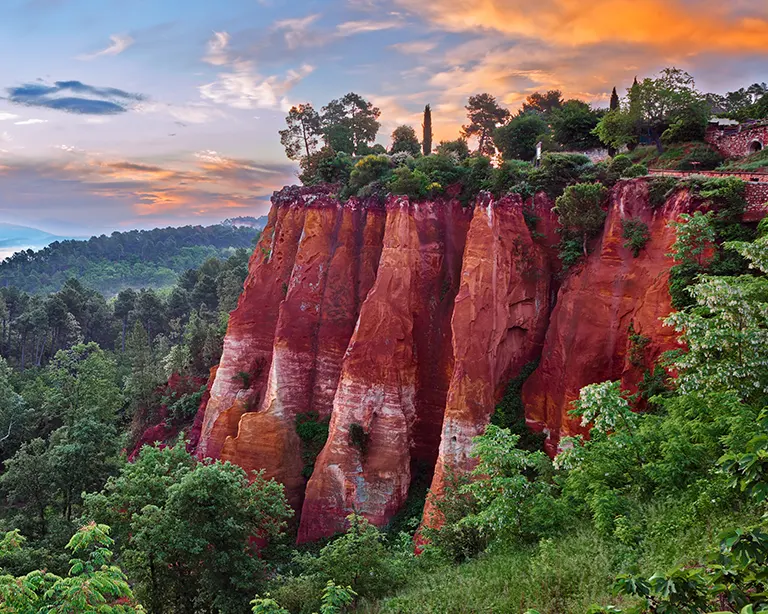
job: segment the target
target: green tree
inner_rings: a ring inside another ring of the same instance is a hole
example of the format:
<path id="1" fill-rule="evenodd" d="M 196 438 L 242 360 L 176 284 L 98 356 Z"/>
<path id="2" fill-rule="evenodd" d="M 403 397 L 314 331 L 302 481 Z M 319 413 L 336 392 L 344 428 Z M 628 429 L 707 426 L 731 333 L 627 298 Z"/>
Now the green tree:
<path id="1" fill-rule="evenodd" d="M 404 152 L 414 156 L 420 153 L 421 147 L 417 137 L 415 131 L 411 126 L 403 125 L 398 127 L 392 132 L 391 141 L 390 154 L 395 154 L 400 152 Z"/>
<path id="2" fill-rule="evenodd" d="M 109 536 L 109 526 L 91 523 L 84 526 L 74 535 L 66 546 L 73 554 L 69 575 L 63 578 L 43 570 L 34 571 L 17 578 L 7 574 L 0 576 L 0 612 L 11 614 L 36 614 L 40 613 L 73 614 L 140 614 L 145 611 L 135 600 L 127 578 L 120 568 L 112 564 L 112 540 Z M 0 554 L 21 550 L 25 540 L 16 532 L 10 532 L 0 543 Z"/>
<path id="3" fill-rule="evenodd" d="M 441 156 L 445 156 L 451 158 L 457 163 L 468 158 L 470 154 L 466 138 L 461 138 L 453 141 L 441 141 L 436 148 L 435 153 Z"/>
<path id="4" fill-rule="evenodd" d="M 501 107 L 492 94 L 485 93 L 471 96 L 466 107 L 469 123 L 462 127 L 462 137 L 466 139 L 474 137 L 478 139 L 478 146 L 476 152 L 480 155 L 494 156 L 496 152 L 496 147 L 494 143 L 494 134 L 497 128 L 509 118 L 509 111 Z"/>
<path id="5" fill-rule="evenodd" d="M 423 134 L 422 143 L 422 153 L 426 156 L 432 154 L 432 141 L 433 137 L 431 108 L 429 104 L 425 105 L 422 127 Z"/>
<path id="6" fill-rule="evenodd" d="M 636 145 L 638 141 L 636 121 L 629 112 L 622 111 L 621 109 L 612 109 L 601 118 L 593 130 L 594 135 L 604 144 L 613 150 L 614 152 L 626 146 L 629 147 Z"/>
<path id="7" fill-rule="evenodd" d="M 291 108 L 286 118 L 287 129 L 279 131 L 281 142 L 285 149 L 287 157 L 293 161 L 303 157 L 309 158 L 317 149 L 322 135 L 322 122 L 320 114 L 307 102 Z"/>
<path id="8" fill-rule="evenodd" d="M 151 611 L 181 614 L 198 609 L 237 613 L 243 612 L 264 578 L 264 563 L 258 558 L 253 538 L 269 543 L 279 539 L 292 512 L 286 502 L 282 486 L 260 474 L 253 474 L 250 481 L 244 470 L 228 463 L 196 464 L 182 442 L 173 447 L 160 450 L 144 446 L 134 464 L 125 466 L 119 476 L 110 479 L 101 493 L 87 496 L 86 503 L 89 514 L 99 521 L 114 521 L 121 557 L 136 583 L 137 593 L 144 598 Z"/>
<path id="9" fill-rule="evenodd" d="M 146 331 L 141 321 L 137 320 L 127 340 L 126 353 L 131 369 L 130 374 L 125 384 L 125 392 L 129 399 L 134 412 L 140 408 L 145 409 L 149 408 L 154 400 L 155 390 L 162 380 L 162 371 L 155 357 Z"/>
<path id="10" fill-rule="evenodd" d="M 127 332 L 129 318 L 136 306 L 137 294 L 133 289 L 129 288 L 120 291 L 117 296 L 113 308 L 115 317 L 119 319 L 122 327 L 121 338 L 121 350 L 124 354 Z"/>
<path id="11" fill-rule="evenodd" d="M 569 100 L 551 114 L 551 121 L 554 140 L 566 149 L 583 151 L 599 147 L 600 141 L 593 133 L 600 119 L 600 113 L 592 110 L 588 104 L 578 100 Z"/>
<path id="12" fill-rule="evenodd" d="M 581 183 L 566 188 L 564 193 L 556 201 L 556 210 L 564 232 L 580 237 L 584 256 L 586 256 L 588 239 L 601 231 L 605 220 L 606 214 L 603 208 L 608 196 L 608 189 L 598 183 L 591 184 Z"/>
<path id="13" fill-rule="evenodd" d="M 322 109 L 322 121 L 326 144 L 337 152 L 343 152 L 353 155 L 357 155 L 363 146 L 374 142 L 381 124 L 377 121 L 382 111 L 356 93 L 350 93 L 339 99 L 333 100 Z"/>
<path id="14" fill-rule="evenodd" d="M 521 113 L 525 114 L 531 112 L 547 116 L 560 109 L 563 104 L 561 90 L 550 90 L 544 93 L 535 92 L 527 97 L 525 102 L 523 103 Z"/>
<path id="15" fill-rule="evenodd" d="M 536 145 L 548 131 L 548 125 L 539 114 L 528 113 L 516 116 L 511 121 L 495 130 L 495 143 L 505 160 L 518 159 L 531 162 L 536 156 Z"/>
<path id="16" fill-rule="evenodd" d="M 37 438 L 23 444 L 17 453 L 5 463 L 5 470 L 0 478 L 0 482 L 9 502 L 15 504 L 28 511 L 29 515 L 37 518 L 37 531 L 41 536 L 45 536 L 47 532 L 47 512 L 55 494 L 53 480 L 53 473 L 52 460 L 44 440 Z"/>

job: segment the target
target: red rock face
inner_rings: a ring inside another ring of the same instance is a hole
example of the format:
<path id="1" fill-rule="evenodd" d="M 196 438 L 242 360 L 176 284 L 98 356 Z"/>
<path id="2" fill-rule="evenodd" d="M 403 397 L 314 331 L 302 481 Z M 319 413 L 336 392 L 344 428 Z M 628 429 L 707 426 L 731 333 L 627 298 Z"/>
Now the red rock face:
<path id="1" fill-rule="evenodd" d="M 272 358 L 272 352 L 280 305 L 285 296 L 304 224 L 307 201 L 332 200 L 326 191 L 310 188 L 289 188 L 275 196 L 267 225 L 249 263 L 249 274 L 236 308 L 231 314 L 221 360 L 204 416 L 197 453 L 199 457 L 219 458 L 225 439 L 236 434 L 240 418 L 245 412 L 257 410 L 262 401 Z"/>
<path id="2" fill-rule="evenodd" d="M 437 497 L 442 494 L 447 472 L 467 472 L 474 466 L 471 458 L 472 438 L 482 433 L 489 422 L 500 392 L 509 379 L 517 375 L 522 367 L 540 354 L 549 313 L 550 269 L 545 249 L 535 243 L 523 217 L 522 200 L 509 197 L 496 202 L 486 195 L 476 205 L 464 253 L 460 290 L 456 297 L 452 320 L 454 366 L 445 411 L 439 455 L 431 490 Z M 433 527 L 441 522 L 437 512 L 428 501 L 424 518 Z"/>
<path id="3" fill-rule="evenodd" d="M 298 513 L 301 509 L 306 479 L 303 475 L 302 445 L 296 430 L 297 415 L 313 412 L 321 419 L 329 418 L 344 355 L 355 325 L 361 304 L 373 283 L 381 249 L 385 215 L 383 209 L 367 207 L 354 200 L 343 205 L 335 200 L 319 199 L 307 205 L 303 228 L 285 299 L 280 306 L 265 397 L 258 412 L 245 413 L 240 420 L 236 437 L 227 437 L 221 452 L 221 459 L 231 461 L 248 470 L 264 469 L 268 477 L 274 477 L 284 484 L 289 502 Z"/>
<path id="4" fill-rule="evenodd" d="M 397 197 L 388 201 L 384 244 L 376 280 L 362 308 L 357 326 L 348 348 L 334 402 L 328 442 L 318 459 L 306 492 L 298 538 L 299 542 L 310 541 L 345 530 L 345 517 L 354 510 L 380 526 L 386 524 L 404 502 L 410 485 L 412 461 L 434 462 L 439 439 L 441 419 L 452 365 L 449 322 L 458 281 L 465 238 L 471 213 L 454 200 L 411 204 L 406 197 Z"/>
<path id="5" fill-rule="evenodd" d="M 448 471 L 471 471 L 471 439 L 485 430 L 506 383 L 531 361 L 541 357 L 540 366 L 525 385 L 523 394 L 529 425 L 549 433 L 548 450 L 553 453 L 561 436 L 581 431 L 566 415 L 582 385 L 617 378 L 634 392 L 645 368 L 662 352 L 675 346 L 674 334 L 659 321 L 671 311 L 667 285 L 673 232 L 666 223 L 693 207 L 685 194 L 677 195 L 656 212 L 649 207 L 646 181 L 621 182 L 613 191 L 604 233 L 585 262 L 561 280 L 554 245 L 559 238 L 551 201 L 541 194 L 525 205 L 517 196 L 496 201 L 484 194 L 472 211 L 451 198 L 424 203 L 393 196 L 382 209 L 355 201 L 342 205 L 323 188 L 289 188 L 275 195 L 269 223 L 254 254 L 244 293 L 231 317 L 223 356 L 200 423 L 198 455 L 224 458 L 251 470 L 262 469 L 285 484 L 290 503 L 301 512 L 298 539 L 302 543 L 345 530 L 345 516 L 355 510 L 380 527 L 388 523 L 404 502 L 415 475 L 432 477 L 432 489 L 440 495 Z M 329 437 L 307 484 L 301 442 L 296 432 L 296 417 L 309 411 L 330 419 Z M 637 259 L 624 247 L 622 220 L 635 218 L 647 223 L 652 237 Z M 642 356 L 632 364 L 628 332 L 630 321 L 636 332 L 651 339 Z M 528 229 L 524 216 L 532 212 L 538 219 L 535 234 Z M 424 520 L 433 526 L 441 521 L 428 505 Z"/>
<path id="6" fill-rule="evenodd" d="M 567 415 L 582 386 L 608 380 L 621 380 L 624 388 L 635 391 L 644 369 L 663 352 L 676 346 L 674 331 L 660 321 L 672 311 L 668 285 L 669 270 L 673 263 L 667 255 L 674 241 L 674 231 L 667 223 L 693 207 L 686 193 L 679 193 L 655 212 L 649 206 L 646 181 L 636 180 L 621 183 L 613 190 L 604 232 L 584 264 L 568 275 L 559 291 L 556 305 L 552 313 L 539 366 L 522 388 L 528 426 L 548 434 L 547 450 L 554 454 L 560 437 L 585 432 L 579 423 Z M 622 221 L 637 218 L 648 225 L 651 238 L 636 259 L 624 245 Z M 636 333 L 651 339 L 641 360 L 632 365 L 628 331 L 631 322 Z"/>

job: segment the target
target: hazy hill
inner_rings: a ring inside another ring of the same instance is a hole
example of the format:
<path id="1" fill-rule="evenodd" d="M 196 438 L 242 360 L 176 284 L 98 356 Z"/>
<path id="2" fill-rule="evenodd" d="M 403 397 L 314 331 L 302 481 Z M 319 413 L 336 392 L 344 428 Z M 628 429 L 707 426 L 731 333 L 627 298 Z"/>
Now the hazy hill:
<path id="1" fill-rule="evenodd" d="M 151 230 L 135 230 L 91 237 L 87 240 L 60 240 L 50 235 L 52 242 L 43 249 L 18 251 L 0 262 L 0 286 L 15 286 L 28 292 L 43 293 L 58 291 L 69 277 L 77 277 L 82 283 L 107 295 L 111 295 L 126 287 L 166 287 L 174 284 L 181 272 L 200 266 L 209 257 L 226 257 L 239 248 L 251 248 L 259 230 L 249 225 L 220 224 L 206 227 L 200 226 L 171 227 Z M 20 228 L 11 226 L 6 240 L 10 242 L 32 234 L 25 235 Z M 7 224 L 0 228 L 0 237 L 6 236 L 3 231 Z M 37 235 L 41 241 L 47 233 Z"/>

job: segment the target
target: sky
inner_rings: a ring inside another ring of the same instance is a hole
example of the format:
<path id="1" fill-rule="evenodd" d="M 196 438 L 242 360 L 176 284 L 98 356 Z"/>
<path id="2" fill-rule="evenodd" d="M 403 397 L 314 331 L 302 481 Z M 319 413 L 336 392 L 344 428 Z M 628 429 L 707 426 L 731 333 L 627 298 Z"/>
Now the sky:
<path id="1" fill-rule="evenodd" d="M 435 140 L 457 138 L 468 96 L 488 91 L 514 111 L 529 93 L 555 88 L 599 106 L 606 106 L 613 86 L 623 95 L 635 76 L 645 77 L 673 64 L 692 73 L 700 90 L 722 92 L 768 80 L 768 0 L 747 0 L 335 0 L 0 0 L 0 221 L 32 226 L 57 234 L 82 236 L 132 228 L 215 223 L 229 217 L 266 214 L 272 191 L 297 181 L 295 164 L 286 159 L 277 134 L 291 105 L 309 101 L 317 108 L 353 90 L 382 108 L 380 142 L 386 145 L 393 127 L 405 122 L 419 128 L 424 104 L 432 104 Z"/>

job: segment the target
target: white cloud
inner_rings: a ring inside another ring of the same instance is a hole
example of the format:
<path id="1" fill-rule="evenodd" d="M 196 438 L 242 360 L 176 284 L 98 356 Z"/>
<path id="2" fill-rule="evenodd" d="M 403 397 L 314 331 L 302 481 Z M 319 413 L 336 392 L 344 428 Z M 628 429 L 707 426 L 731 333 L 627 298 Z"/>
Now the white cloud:
<path id="1" fill-rule="evenodd" d="M 46 123 L 48 122 L 48 120 L 40 119 L 33 119 L 35 118 L 31 119 L 15 122 L 15 125 L 21 126 L 26 125 L 32 125 Z"/>
<path id="2" fill-rule="evenodd" d="M 314 70 L 313 66 L 305 64 L 298 68 L 289 70 L 283 77 L 275 75 L 263 77 L 256 72 L 251 62 L 245 61 L 236 61 L 232 67 L 232 71 L 219 74 L 217 80 L 213 82 L 199 87 L 202 97 L 219 104 L 223 104 L 240 109 L 249 109 L 262 108 L 287 110 L 290 106 L 286 98 L 287 93 Z"/>
<path id="3" fill-rule="evenodd" d="M 342 23 L 337 26 L 337 33 L 341 36 L 349 36 L 357 34 L 385 30 L 395 28 L 401 25 L 401 21 L 391 21 L 360 20 L 358 21 L 350 21 Z"/>
<path id="4" fill-rule="evenodd" d="M 203 57 L 203 61 L 212 65 L 220 66 L 228 63 L 227 49 L 230 41 L 230 35 L 224 31 L 220 32 L 214 31 L 213 36 L 208 42 L 206 55 Z"/>
<path id="5" fill-rule="evenodd" d="M 438 42 L 432 41 L 428 41 L 414 41 L 398 43 L 390 46 L 391 48 L 401 53 L 408 55 L 418 55 L 426 53 L 436 48 Z"/>
<path id="6" fill-rule="evenodd" d="M 9 143 L 13 141 L 13 139 L 8 132 L 4 132 L 0 133 L 0 142 L 4 142 Z"/>
<path id="7" fill-rule="evenodd" d="M 85 61 L 92 60 L 104 56 L 111 56 L 118 55 L 134 44 L 134 39 L 127 35 L 114 34 L 110 36 L 111 43 L 105 48 L 99 51 L 90 54 L 86 54 L 78 56 L 77 59 Z"/>
<path id="8" fill-rule="evenodd" d="M 4 112 L 0 112 L 0 121 L 11 120 L 18 118 L 19 116 L 15 114 Z"/>
<path id="9" fill-rule="evenodd" d="M 320 14 L 313 14 L 300 18 L 295 18 L 280 20 L 275 22 L 272 27 L 273 30 L 283 32 L 284 39 L 289 49 L 294 49 L 311 44 L 317 44 L 320 42 L 316 36 L 309 36 L 310 26 L 320 18 Z"/>

